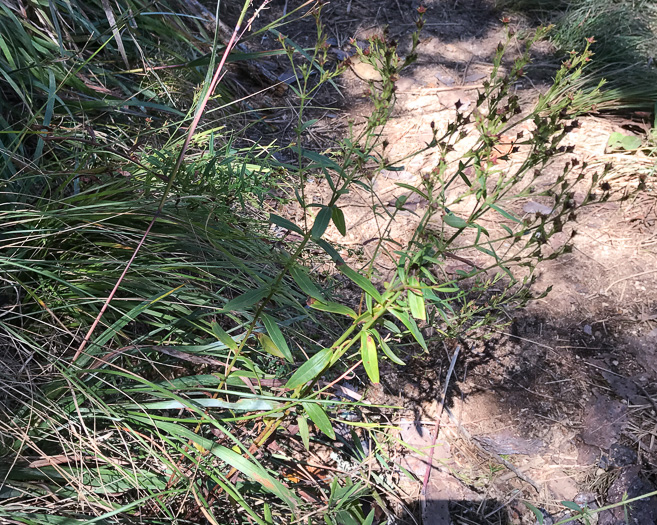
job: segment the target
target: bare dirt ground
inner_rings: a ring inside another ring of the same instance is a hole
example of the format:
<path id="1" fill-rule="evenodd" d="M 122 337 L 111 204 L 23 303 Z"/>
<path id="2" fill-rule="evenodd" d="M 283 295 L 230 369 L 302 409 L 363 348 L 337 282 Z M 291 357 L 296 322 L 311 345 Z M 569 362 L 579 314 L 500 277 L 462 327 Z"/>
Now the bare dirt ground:
<path id="1" fill-rule="evenodd" d="M 431 479 L 425 495 L 420 495 L 421 481 L 401 484 L 407 496 L 397 509 L 398 523 L 459 524 L 536 524 L 536 517 L 520 502 L 524 499 L 545 510 L 545 524 L 568 516 L 560 501 L 572 501 L 595 508 L 655 490 L 657 470 L 657 195 L 647 189 L 622 202 L 611 202 L 587 207 L 578 214 L 572 252 L 540 266 L 537 291 L 552 285 L 552 293 L 521 311 L 509 312 L 514 323 L 485 342 L 473 341 L 461 350 L 449 387 Z M 417 61 L 398 81 L 398 106 L 386 134 L 395 155 L 402 156 L 431 139 L 430 122 L 442 127 L 453 118 L 455 101 L 468 105 L 475 99 L 478 85 L 490 74 L 492 57 L 503 35 L 502 14 L 484 0 L 440 1 L 426 1 L 426 21 Z M 399 415 L 400 436 L 417 448 L 428 447 L 453 347 L 415 357 L 406 368 L 386 368 L 381 384 L 368 388 L 367 399 L 406 407 Z M 362 40 L 386 27 L 402 44 L 413 31 L 417 2 L 404 0 L 335 0 L 326 6 L 323 13 L 334 46 L 340 48 L 351 38 Z M 624 119 L 589 114 L 566 140 L 576 148 L 571 156 L 597 170 L 610 161 L 615 167 L 608 181 L 619 193 L 635 188 L 641 174 L 655 164 L 649 159 L 606 152 L 608 135 L 629 122 Z M 341 79 L 346 100 L 333 99 L 343 113 L 330 113 L 313 131 L 318 142 L 344 130 L 348 119 L 362 119 L 371 109 L 362 96 L 368 73 L 356 63 Z M 368 250 L 368 240 L 377 235 L 377 226 L 364 218 L 370 204 L 355 192 L 344 208 L 349 229 L 345 240 L 334 231 L 335 241 Z M 436 162 L 430 155 L 413 158 L 403 172 L 389 172 L 376 181 L 379 196 L 392 202 L 402 192 L 395 182 L 413 183 Z M 544 88 L 556 63 L 547 44 L 540 44 L 526 82 L 516 87 L 522 100 L 532 102 Z M 633 504 L 629 523 L 657 524 L 657 502 L 655 498 Z M 427 458 L 399 450 L 398 463 L 422 480 Z M 416 216 L 406 213 L 395 224 L 391 237 L 404 240 L 415 227 Z M 303 45 L 312 43 L 314 32 L 302 23 L 286 28 L 290 37 Z M 625 522 L 622 508 L 594 515 L 590 523 L 609 525 Z M 511 14 L 511 26 L 526 28 L 532 23 L 517 14 Z M 279 14 L 288 1 L 272 2 L 272 12 Z M 319 201 L 326 193 L 319 181 L 313 191 Z M 391 263 L 381 259 L 379 270 L 383 275 Z"/>

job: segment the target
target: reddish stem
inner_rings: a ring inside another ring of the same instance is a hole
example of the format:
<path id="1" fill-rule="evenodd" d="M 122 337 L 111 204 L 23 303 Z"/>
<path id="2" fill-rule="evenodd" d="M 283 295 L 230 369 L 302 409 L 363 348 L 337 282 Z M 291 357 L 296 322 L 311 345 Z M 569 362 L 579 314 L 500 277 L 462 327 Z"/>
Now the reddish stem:
<path id="1" fill-rule="evenodd" d="M 202 100 L 196 112 L 193 120 L 190 126 L 184 143 L 170 177 L 159 205 L 150 223 L 122 273 L 91 326 L 73 357 L 73 361 L 76 361 L 85 349 L 90 340 L 92 335 L 116 293 L 121 283 L 131 266 L 162 210 L 173 183 L 185 157 L 188 148 L 209 99 L 221 78 L 224 65 L 230 52 L 235 45 L 240 28 L 239 22 L 233 32 L 211 81 L 209 88 Z"/>

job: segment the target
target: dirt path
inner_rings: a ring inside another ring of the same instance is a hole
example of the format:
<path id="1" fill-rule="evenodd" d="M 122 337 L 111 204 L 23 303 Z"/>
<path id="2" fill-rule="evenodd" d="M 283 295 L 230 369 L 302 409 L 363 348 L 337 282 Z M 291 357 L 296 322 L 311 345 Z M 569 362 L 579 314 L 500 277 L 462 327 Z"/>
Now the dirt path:
<path id="1" fill-rule="evenodd" d="M 448 393 L 432 477 L 423 505 L 418 506 L 420 483 L 404 482 L 407 509 L 396 509 L 411 524 L 407 511 L 429 524 L 536 523 L 536 519 L 520 501 L 524 499 L 545 510 L 546 520 L 566 517 L 561 501 L 572 501 L 594 508 L 649 492 L 657 485 L 657 307 L 657 199 L 653 192 L 643 192 L 624 202 L 599 204 L 582 209 L 577 218 L 572 252 L 541 265 L 536 290 L 552 286 L 552 293 L 521 311 L 509 312 L 514 321 L 506 332 L 493 333 L 488 342 L 473 341 L 461 350 Z M 466 107 L 476 99 L 478 85 L 490 74 L 492 57 L 504 31 L 500 16 L 487 2 L 472 0 L 449 2 L 427 1 L 427 20 L 417 62 L 398 81 L 398 106 L 387 132 L 392 157 L 404 155 L 431 139 L 430 122 L 443 127 L 454 117 L 457 100 Z M 428 447 L 449 365 L 449 353 L 436 350 L 432 355 L 418 357 L 406 368 L 387 369 L 381 384 L 367 392 L 372 401 L 402 405 L 407 409 L 401 416 L 401 437 L 416 447 Z M 416 2 L 401 0 L 337 0 L 323 10 L 335 46 L 341 46 L 351 38 L 363 40 L 388 26 L 392 37 L 404 43 L 414 28 Z M 635 187 L 643 170 L 650 169 L 651 161 L 604 152 L 609 134 L 620 129 L 620 122 L 588 115 L 566 139 L 575 148 L 572 157 L 599 171 L 605 163 L 614 162 L 615 172 L 609 183 L 618 191 Z M 379 225 L 371 218 L 366 195 L 355 192 L 343 208 L 349 229 L 345 240 L 334 231 L 335 241 L 369 250 L 369 240 L 379 235 Z M 432 155 L 415 157 L 401 172 L 385 172 L 373 183 L 381 200 L 392 202 L 403 192 L 396 183 L 415 184 L 437 161 Z M 361 119 L 372 110 L 361 96 L 369 72 L 356 63 L 343 79 L 347 115 L 338 120 Z M 554 62 L 545 43 L 537 47 L 535 63 L 526 81 L 516 86 L 518 97 L 531 103 L 546 86 Z M 657 523 L 657 501 L 653 499 L 634 504 L 630 522 L 640 524 Z M 405 212 L 397 219 L 389 236 L 404 242 L 415 228 L 418 216 Z M 400 452 L 399 463 L 422 479 L 427 460 Z M 609 525 L 624 522 L 622 509 L 595 514 L 590 523 Z M 293 25 L 289 35 L 303 43 L 314 36 Z M 531 24 L 514 14 L 510 25 L 523 29 Z M 392 261 L 379 260 L 381 276 L 392 268 Z M 319 182 L 313 190 L 317 200 L 322 200 L 324 189 Z"/>

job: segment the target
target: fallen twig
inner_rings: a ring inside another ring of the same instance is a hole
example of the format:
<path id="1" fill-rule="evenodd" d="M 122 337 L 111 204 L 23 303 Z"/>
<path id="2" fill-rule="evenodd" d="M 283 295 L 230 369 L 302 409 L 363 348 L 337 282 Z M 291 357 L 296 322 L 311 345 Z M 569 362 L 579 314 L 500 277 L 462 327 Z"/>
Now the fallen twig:
<path id="1" fill-rule="evenodd" d="M 426 494 L 426 489 L 430 476 L 431 471 L 433 467 L 433 459 L 435 447 L 440 428 L 440 422 L 444 408 L 445 401 L 450 379 L 457 361 L 460 349 L 460 345 L 457 345 L 451 360 L 449 368 L 446 377 L 444 386 L 441 397 L 440 403 L 437 412 L 435 427 L 432 439 L 426 468 L 421 492 L 423 496 Z"/>
<path id="2" fill-rule="evenodd" d="M 467 85 L 461 86 L 446 87 L 432 88 L 420 88 L 419 90 L 409 91 L 402 91 L 396 92 L 399 94 L 413 94 L 417 95 L 426 94 L 433 94 L 443 92 L 456 91 L 463 90 L 461 91 L 480 89 L 484 87 L 483 84 L 476 84 L 478 85 L 465 86 Z"/>
<path id="3" fill-rule="evenodd" d="M 653 269 L 631 275 L 618 279 L 610 284 L 605 290 L 605 294 L 615 285 L 625 280 L 626 280 L 657 272 L 657 268 L 653 268 Z"/>
<path id="4" fill-rule="evenodd" d="M 517 467 L 497 454 L 488 450 L 472 438 L 470 434 L 460 423 L 448 407 L 444 407 L 445 412 L 447 413 L 449 418 L 456 427 L 458 431 L 464 439 L 470 443 L 483 453 L 491 457 L 511 471 L 520 479 L 531 485 L 539 494 L 541 490 L 541 486 L 535 481 L 521 472 Z"/>

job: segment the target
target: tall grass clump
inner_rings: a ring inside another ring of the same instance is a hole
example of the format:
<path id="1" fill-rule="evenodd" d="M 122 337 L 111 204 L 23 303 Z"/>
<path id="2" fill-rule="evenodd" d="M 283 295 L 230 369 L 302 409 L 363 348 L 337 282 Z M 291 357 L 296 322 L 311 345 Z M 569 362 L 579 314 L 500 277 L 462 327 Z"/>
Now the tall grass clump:
<path id="1" fill-rule="evenodd" d="M 167 84 L 166 69 L 159 74 L 152 68 L 166 64 L 187 62 L 209 51 L 213 39 L 197 18 L 179 16 L 177 3 L 122 0 L 112 3 L 98 1 L 84 2 L 73 1 L 29 2 L 14 0 L 0 4 L 0 128 L 1 175 L 6 179 L 22 170 L 42 167 L 45 161 L 83 165 L 90 163 L 84 154 L 74 155 L 73 140 L 94 141 L 121 150 L 125 138 L 117 128 L 122 122 L 135 126 L 137 120 L 150 116 L 159 120 L 172 115 L 183 115 L 172 93 L 180 87 Z M 51 135 L 67 133 L 68 142 L 64 138 Z"/>
<path id="2" fill-rule="evenodd" d="M 213 13 L 196 0 L 119 0 L 114 2 L 66 0 L 42 2 L 11 0 L 0 3 L 0 180 L 20 176 L 23 184 L 31 184 L 67 169 L 77 171 L 82 178 L 110 172 L 146 145 L 161 146 L 181 136 L 174 132 L 191 119 L 195 91 L 207 73 L 212 57 L 224 50 L 230 36 L 224 24 L 216 23 Z M 229 77 L 214 90 L 215 111 L 232 101 Z M 242 63 L 251 56 L 242 49 L 233 48 L 227 61 Z M 208 134 L 217 123 L 216 119 L 207 119 L 202 126 Z M 21 175 L 27 171 L 40 175 L 27 179 Z M 16 188 L 17 195 L 24 189 Z"/>
<path id="3" fill-rule="evenodd" d="M 558 2 L 539 0 L 504 0 L 498 5 L 532 14 L 544 22 L 553 23 L 555 27 L 551 34 L 552 41 L 562 53 L 574 50 L 581 52 L 586 45 L 586 39 L 594 39 L 591 49 L 594 53 L 594 60 L 584 79 L 590 87 L 595 87 L 603 77 L 607 82 L 600 101 L 600 107 L 620 109 L 626 107 L 652 110 L 657 98 L 657 67 L 654 62 L 657 52 L 657 5 L 651 0 L 632 1 L 628 0 L 611 1 L 603 0 L 565 0 Z"/>
<path id="4" fill-rule="evenodd" d="M 277 31 L 279 51 L 287 56 L 297 78 L 291 86 L 298 116 L 293 144 L 257 145 L 245 150 L 203 127 L 204 109 L 220 80 L 228 53 L 254 16 L 245 1 L 241 21 L 223 51 L 211 55 L 212 68 L 196 86 L 198 95 L 170 140 L 159 142 L 155 136 L 143 147 L 112 157 L 112 172 L 99 169 L 97 140 L 64 140 L 50 158 L 48 172 L 28 161 L 0 184 L 0 352 L 0 519 L 21 523 L 286 523 L 373 524 L 375 507 L 389 514 L 387 493 L 394 494 L 399 475 L 388 455 L 392 426 L 380 422 L 381 407 L 335 393 L 351 370 L 377 384 L 383 359 L 401 366 L 410 358 L 409 346 L 428 353 L 450 336 L 459 338 L 496 323 L 499 310 L 530 301 L 534 266 L 569 249 L 548 244 L 575 216 L 574 184 L 585 185 L 585 203 L 595 201 L 597 180 L 572 161 L 555 176 L 544 169 L 565 150 L 559 143 L 580 113 L 590 110 L 598 95 L 575 89 L 590 51 L 572 55 L 534 109 L 523 110 L 511 89 L 528 64 L 529 48 L 542 33 L 522 41 L 526 52 L 506 74 L 500 66 L 511 37 L 497 48 L 493 71 L 473 109 L 460 112 L 444 130 L 432 125 L 432 140 L 418 149 L 439 151 L 436 167 L 415 186 L 401 185 L 426 203 L 414 235 L 392 253 L 396 269 L 385 282 L 376 274 L 374 260 L 343 259 L 339 244 L 326 240 L 331 223 L 343 236 L 350 226 L 341 206 L 345 196 L 357 188 L 371 194 L 372 212 L 385 222 L 376 251 L 385 251 L 389 228 L 408 200 L 400 197 L 393 207 L 379 201 L 371 181 L 384 170 L 401 169 L 400 161 L 388 158 L 382 132 L 395 106 L 395 82 L 401 70 L 413 61 L 423 21 L 421 8 L 410 54 L 403 59 L 386 36 L 373 36 L 359 58 L 379 71 L 382 81 L 368 84 L 372 111 L 365 123 L 321 153 L 304 147 L 317 91 L 334 84 L 345 65 L 330 66 L 319 4 L 310 7 L 318 29 L 316 47 L 306 51 Z M 265 215 L 259 206 L 280 197 L 276 181 L 291 183 L 301 216 L 293 220 L 277 208 Z M 515 143 L 522 161 L 505 167 L 498 151 L 501 138 L 523 124 Z M 475 250 L 484 260 L 467 271 L 448 272 L 446 257 Z M 513 207 L 519 198 L 548 201 L 549 211 L 522 218 Z M 324 202 L 312 202 L 306 190 L 310 177 L 321 179 L 330 191 Z M 115 137 L 131 145 L 141 131 L 123 125 Z M 335 290 L 339 282 L 356 292 L 356 301 L 341 300 Z M 58 157 L 86 159 L 53 169 Z M 45 92 L 46 108 L 60 88 Z M 488 219 L 500 225 L 500 231 L 487 230 Z M 84 62 L 93 70 L 94 56 Z M 327 268 L 322 277 L 313 268 Z"/>

